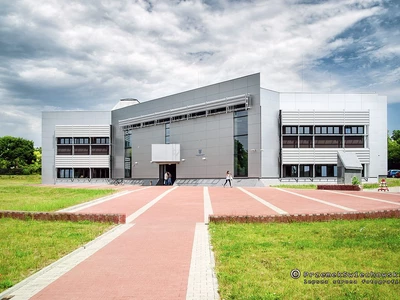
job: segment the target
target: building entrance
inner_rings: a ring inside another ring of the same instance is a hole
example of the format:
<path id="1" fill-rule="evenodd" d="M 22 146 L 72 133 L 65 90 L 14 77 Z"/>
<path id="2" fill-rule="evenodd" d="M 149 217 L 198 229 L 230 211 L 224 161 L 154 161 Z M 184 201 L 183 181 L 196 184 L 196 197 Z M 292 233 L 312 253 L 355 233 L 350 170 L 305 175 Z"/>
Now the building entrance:
<path id="1" fill-rule="evenodd" d="M 165 185 L 165 182 L 164 177 L 166 172 L 169 172 L 171 175 L 171 184 L 173 184 L 176 179 L 176 164 L 160 164 L 159 167 L 159 185 Z"/>

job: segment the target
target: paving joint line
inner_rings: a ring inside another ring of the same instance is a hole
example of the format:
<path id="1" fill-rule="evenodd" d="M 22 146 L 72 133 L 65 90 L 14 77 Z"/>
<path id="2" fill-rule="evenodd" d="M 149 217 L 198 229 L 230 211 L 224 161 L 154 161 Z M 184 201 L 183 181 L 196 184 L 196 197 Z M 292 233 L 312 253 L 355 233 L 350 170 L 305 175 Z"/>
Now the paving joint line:
<path id="1" fill-rule="evenodd" d="M 130 223 L 131 222 L 137 218 L 145 212 L 160 200 L 169 193 L 178 188 L 178 186 L 176 186 L 171 189 L 169 189 L 161 194 L 151 201 L 126 218 L 126 223 Z"/>
<path id="2" fill-rule="evenodd" d="M 359 195 L 349 194 L 341 192 L 327 190 L 323 190 L 326 192 L 338 194 L 349 196 L 351 196 L 361 198 L 368 200 L 380 202 L 392 204 L 400 206 L 400 203 L 396 202 L 392 202 L 392 201 L 385 200 L 369 197 Z"/>
<path id="3" fill-rule="evenodd" d="M 316 198 L 310 197 L 293 192 L 285 190 L 280 188 L 275 188 L 280 191 L 292 194 L 300 197 L 314 201 L 327 205 L 342 209 L 348 211 L 357 211 L 357 210 L 343 206 L 339 205 L 329 202 L 322 200 Z"/>
<path id="4" fill-rule="evenodd" d="M 32 275 L 1 293 L 0 294 L 0 299 L 12 296 L 12 300 L 22 300 L 29 299 L 38 293 L 53 282 L 101 249 L 125 232 L 134 226 L 134 224 L 121 224 L 110 230 L 93 240 L 82 246 Z"/>
<path id="5" fill-rule="evenodd" d="M 213 214 L 212 204 L 211 201 L 208 189 L 208 187 L 204 187 L 203 189 L 204 205 L 204 223 L 207 224 L 209 223 L 209 216 Z"/>
<path id="6" fill-rule="evenodd" d="M 238 189 L 252 197 L 252 198 L 256 200 L 262 204 L 270 208 L 276 212 L 280 214 L 287 214 L 289 213 L 277 207 L 261 198 L 246 190 L 244 188 L 238 187 Z"/>

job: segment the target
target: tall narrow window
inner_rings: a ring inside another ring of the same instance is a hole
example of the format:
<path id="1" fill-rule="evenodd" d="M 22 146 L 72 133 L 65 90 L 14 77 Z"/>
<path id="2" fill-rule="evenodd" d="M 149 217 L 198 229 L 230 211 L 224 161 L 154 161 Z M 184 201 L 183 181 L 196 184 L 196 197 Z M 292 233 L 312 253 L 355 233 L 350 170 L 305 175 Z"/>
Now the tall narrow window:
<path id="1" fill-rule="evenodd" d="M 248 118 L 247 111 L 238 111 L 234 113 L 234 177 L 248 177 Z"/>
<path id="2" fill-rule="evenodd" d="M 131 170 L 132 152 L 132 132 L 130 131 L 125 131 L 125 137 L 124 135 L 125 145 L 125 155 L 124 162 L 125 178 L 131 178 L 132 174 Z"/>
<path id="3" fill-rule="evenodd" d="M 170 144 L 170 123 L 166 123 L 165 126 L 165 144 Z"/>

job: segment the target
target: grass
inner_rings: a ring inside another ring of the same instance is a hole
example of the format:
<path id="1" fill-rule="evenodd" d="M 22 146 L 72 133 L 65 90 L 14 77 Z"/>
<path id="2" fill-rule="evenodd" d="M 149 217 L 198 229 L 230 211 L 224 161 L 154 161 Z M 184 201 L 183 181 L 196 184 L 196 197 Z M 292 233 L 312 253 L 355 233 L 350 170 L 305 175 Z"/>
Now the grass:
<path id="1" fill-rule="evenodd" d="M 400 178 L 387 178 L 386 180 L 388 188 L 392 187 L 395 187 L 400 186 Z M 364 189 L 374 189 L 379 188 L 379 183 L 364 183 L 363 186 Z"/>
<path id="2" fill-rule="evenodd" d="M 114 190 L 110 189 L 95 189 L 73 188 L 62 188 L 38 186 L 34 186 L 34 184 L 40 183 L 40 176 L 36 175 L 31 176 L 0 176 L 0 210 L 40 211 L 47 212 L 55 211 L 114 193 Z"/>
<path id="3" fill-rule="evenodd" d="M 0 222 L 0 292 L 11 287 L 20 281 L 39 270 L 69 253 L 110 229 L 114 225 L 103 223 L 79 222 L 56 222 L 38 221 L 30 220 L 24 221 L 7 218 L 2 218 Z"/>
<path id="4" fill-rule="evenodd" d="M 224 223 L 210 224 L 210 230 L 213 248 L 216 256 L 216 267 L 221 299 L 398 299 L 400 284 L 362 284 L 362 278 L 357 278 L 357 284 L 335 284 L 332 278 L 328 279 L 328 284 L 305 284 L 303 280 L 319 280 L 323 278 L 304 278 L 304 272 L 391 272 L 400 272 L 400 219 L 380 219 L 378 220 L 346 221 L 334 221 L 327 223 L 253 224 L 230 224 Z M 302 272 L 301 279 L 292 279 L 290 274 L 293 269 L 298 269 Z"/>

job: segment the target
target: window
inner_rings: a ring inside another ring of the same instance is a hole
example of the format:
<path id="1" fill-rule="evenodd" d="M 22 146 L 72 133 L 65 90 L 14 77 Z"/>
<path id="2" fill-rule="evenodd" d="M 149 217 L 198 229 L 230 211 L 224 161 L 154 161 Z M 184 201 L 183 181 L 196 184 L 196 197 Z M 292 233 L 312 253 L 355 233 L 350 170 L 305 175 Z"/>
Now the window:
<path id="1" fill-rule="evenodd" d="M 315 139 L 315 148 L 342 148 L 342 137 L 340 136 L 316 136 Z"/>
<path id="2" fill-rule="evenodd" d="M 166 123 L 168 124 L 165 124 L 165 144 L 170 144 L 170 123 Z"/>
<path id="3" fill-rule="evenodd" d="M 299 134 L 311 134 L 312 132 L 312 127 L 308 126 L 299 126 Z"/>
<path id="4" fill-rule="evenodd" d="M 75 138 L 74 140 L 74 144 L 89 144 L 89 138 Z"/>
<path id="5" fill-rule="evenodd" d="M 312 170 L 312 165 L 300 165 L 300 177 L 313 177 Z"/>
<path id="6" fill-rule="evenodd" d="M 107 168 L 95 168 L 91 169 L 91 178 L 109 178 L 109 169 Z"/>
<path id="7" fill-rule="evenodd" d="M 284 136 L 282 142 L 282 148 L 298 148 L 298 140 L 297 136 Z"/>
<path id="8" fill-rule="evenodd" d="M 90 154 L 89 149 L 91 147 L 87 146 L 74 146 L 74 155 L 88 155 Z"/>
<path id="9" fill-rule="evenodd" d="M 283 177 L 298 177 L 298 165 L 283 165 Z"/>
<path id="10" fill-rule="evenodd" d="M 57 148 L 57 155 L 72 155 L 72 146 L 66 145 L 58 145 Z"/>
<path id="11" fill-rule="evenodd" d="M 248 120 L 247 111 L 239 111 L 234 113 L 234 177 L 248 177 Z"/>
<path id="12" fill-rule="evenodd" d="M 364 126 L 345 126 L 345 134 L 364 134 Z"/>
<path id="13" fill-rule="evenodd" d="M 364 137 L 362 136 L 345 136 L 345 148 L 364 148 Z"/>
<path id="14" fill-rule="evenodd" d="M 57 169 L 57 178 L 72 178 L 73 176 L 73 171 L 72 169 L 58 168 Z"/>
<path id="15" fill-rule="evenodd" d="M 61 138 L 57 138 L 57 144 L 71 144 L 73 143 L 73 139 L 71 138 L 67 138 L 63 137 Z"/>
<path id="16" fill-rule="evenodd" d="M 315 165 L 315 176 L 318 177 L 336 177 L 337 175 L 337 166 L 335 165 Z"/>
<path id="17" fill-rule="evenodd" d="M 107 145 L 93 145 L 91 148 L 91 155 L 109 155 L 109 146 Z"/>
<path id="18" fill-rule="evenodd" d="M 284 134 L 297 134 L 297 126 L 283 126 L 283 130 Z"/>
<path id="19" fill-rule="evenodd" d="M 109 144 L 109 137 L 92 137 L 91 140 L 91 144 Z"/>
<path id="20" fill-rule="evenodd" d="M 312 148 L 313 146 L 313 141 L 312 136 L 300 136 L 300 148 Z"/>
<path id="21" fill-rule="evenodd" d="M 125 178 L 131 178 L 132 174 L 131 171 L 132 151 L 132 131 L 128 130 L 130 131 L 125 131 L 125 135 L 124 137 L 125 143 L 125 147 L 124 166 L 124 172 Z"/>
<path id="22" fill-rule="evenodd" d="M 74 178 L 90 178 L 90 172 L 89 168 L 75 168 L 74 171 Z"/>

